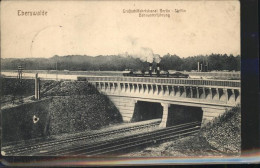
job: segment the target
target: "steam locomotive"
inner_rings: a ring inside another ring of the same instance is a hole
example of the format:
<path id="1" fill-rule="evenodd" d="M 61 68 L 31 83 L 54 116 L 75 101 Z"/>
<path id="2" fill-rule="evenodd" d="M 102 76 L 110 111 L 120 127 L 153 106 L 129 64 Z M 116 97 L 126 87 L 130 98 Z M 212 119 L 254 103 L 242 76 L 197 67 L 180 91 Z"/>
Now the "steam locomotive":
<path id="1" fill-rule="evenodd" d="M 138 71 L 136 72 L 132 70 L 127 70 L 123 71 L 123 76 L 138 77 L 160 77 L 164 78 L 162 77 L 171 78 L 188 78 L 189 76 L 188 74 L 184 74 L 180 72 L 170 73 L 168 72 L 170 71 L 164 71 L 160 70 L 160 64 L 158 63 L 157 62 L 156 69 L 153 70 L 152 68 L 152 64 L 150 62 L 149 66 L 149 70 L 147 71 Z"/>

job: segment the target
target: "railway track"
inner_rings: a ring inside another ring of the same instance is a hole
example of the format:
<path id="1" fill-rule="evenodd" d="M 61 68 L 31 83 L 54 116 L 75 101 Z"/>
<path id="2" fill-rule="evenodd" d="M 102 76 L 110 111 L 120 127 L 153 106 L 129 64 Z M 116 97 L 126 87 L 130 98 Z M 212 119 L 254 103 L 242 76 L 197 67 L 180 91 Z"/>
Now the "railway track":
<path id="1" fill-rule="evenodd" d="M 81 134 L 76 136 L 70 137 L 63 139 L 58 139 L 50 140 L 38 143 L 34 143 L 26 144 L 25 146 L 24 142 L 20 144 L 19 143 L 16 145 L 12 143 L 7 146 L 2 147 L 2 151 L 4 151 L 5 155 L 8 156 L 13 156 L 26 155 L 30 153 L 40 153 L 37 151 L 42 151 L 46 150 L 51 149 L 54 147 L 56 148 L 60 146 L 61 147 L 66 144 L 71 143 L 75 143 L 79 141 L 89 141 L 94 140 L 98 138 L 108 136 L 113 134 L 113 135 L 127 132 L 139 130 L 152 127 L 158 126 L 160 122 L 160 118 L 151 123 L 141 124 L 143 125 L 138 125 L 122 128 L 117 129 L 98 133 L 86 134 Z"/>
<path id="2" fill-rule="evenodd" d="M 96 143 L 83 145 L 76 145 L 70 148 L 58 150 L 59 151 L 52 151 L 39 155 L 55 155 L 68 156 L 77 155 L 94 156 L 98 156 L 106 154 L 113 154 L 113 155 L 123 151 L 123 153 L 127 152 L 130 148 L 131 149 L 139 147 L 144 147 L 155 143 L 159 143 L 168 140 L 177 138 L 181 136 L 185 136 L 196 133 L 199 131 L 201 123 L 199 122 L 191 122 L 193 123 L 188 123 L 175 126 L 157 130 L 141 134 L 135 135 L 126 136 L 121 138 L 113 139 Z"/>

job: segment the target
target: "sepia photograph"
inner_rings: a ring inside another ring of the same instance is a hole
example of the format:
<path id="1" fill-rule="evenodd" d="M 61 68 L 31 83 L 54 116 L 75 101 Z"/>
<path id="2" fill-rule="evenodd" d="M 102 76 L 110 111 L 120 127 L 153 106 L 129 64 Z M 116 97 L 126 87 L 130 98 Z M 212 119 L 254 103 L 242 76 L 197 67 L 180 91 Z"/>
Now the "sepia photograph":
<path id="1" fill-rule="evenodd" d="M 1 1 L 1 139 L 1 156 L 67 156 L 147 158 L 157 157 L 178 158 L 198 158 L 241 157 L 241 88 L 240 73 L 241 67 L 240 4 L 238 0 L 153 1 L 79 1 Z"/>

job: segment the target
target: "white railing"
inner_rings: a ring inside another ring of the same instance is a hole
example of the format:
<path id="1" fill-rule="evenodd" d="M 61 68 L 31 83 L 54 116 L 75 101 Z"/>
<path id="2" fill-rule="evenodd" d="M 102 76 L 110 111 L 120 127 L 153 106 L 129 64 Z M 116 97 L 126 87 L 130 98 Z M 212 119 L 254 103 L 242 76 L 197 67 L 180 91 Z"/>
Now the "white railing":
<path id="1" fill-rule="evenodd" d="M 142 83 L 161 84 L 179 84 L 196 85 L 211 86 L 215 86 L 234 87 L 240 87 L 240 80 L 219 80 L 195 79 L 191 79 L 171 78 L 160 78 L 140 77 L 129 77 L 109 76 L 96 76 L 94 77 L 86 77 L 86 80 L 90 82 L 123 82 L 138 83 Z"/>

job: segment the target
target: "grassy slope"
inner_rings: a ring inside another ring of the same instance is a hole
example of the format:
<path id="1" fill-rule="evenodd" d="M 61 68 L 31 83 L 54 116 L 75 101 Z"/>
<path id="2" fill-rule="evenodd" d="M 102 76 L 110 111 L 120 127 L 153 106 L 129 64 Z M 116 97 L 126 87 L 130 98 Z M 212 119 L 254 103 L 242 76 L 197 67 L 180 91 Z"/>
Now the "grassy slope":
<path id="1" fill-rule="evenodd" d="M 145 157 L 154 156 L 192 156 L 196 157 L 201 156 L 211 156 L 234 155 L 240 155 L 241 135 L 241 116 L 240 107 L 235 107 L 230 110 L 226 112 L 221 116 L 215 119 L 204 127 L 201 130 L 197 135 L 186 137 L 184 137 L 174 141 L 168 142 L 162 144 L 147 148 L 140 152 L 134 152 L 126 155 L 129 156 L 147 156 Z"/>
<path id="2" fill-rule="evenodd" d="M 217 118 L 212 122 L 207 124 L 201 131 L 202 136 L 206 138 L 210 145 L 218 150 L 228 154 L 239 153 L 241 148 L 241 107 L 237 106 L 226 112 L 221 116 Z"/>
<path id="3" fill-rule="evenodd" d="M 122 117 L 117 109 L 113 104 L 106 96 L 101 94 L 92 86 L 86 82 L 74 82 L 64 81 L 53 84 L 55 85 L 43 94 L 44 96 L 53 97 L 53 99 L 50 105 L 49 112 L 50 116 L 49 129 L 51 135 L 56 134 L 82 131 L 92 129 L 99 129 L 99 128 L 110 124 L 117 123 L 122 121 Z"/>

